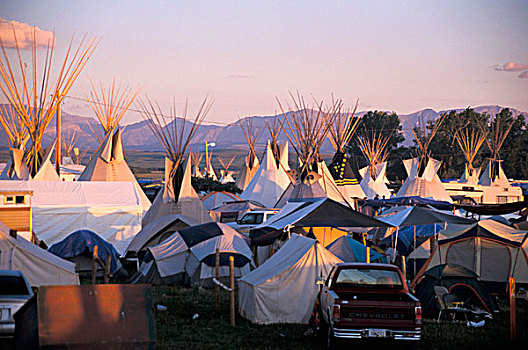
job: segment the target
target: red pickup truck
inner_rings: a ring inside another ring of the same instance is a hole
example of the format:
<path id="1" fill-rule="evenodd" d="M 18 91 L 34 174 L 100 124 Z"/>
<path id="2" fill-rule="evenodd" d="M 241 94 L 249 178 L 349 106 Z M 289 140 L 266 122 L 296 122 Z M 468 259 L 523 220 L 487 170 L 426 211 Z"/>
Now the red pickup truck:
<path id="1" fill-rule="evenodd" d="M 329 348 L 335 343 L 336 338 L 351 339 L 380 338 L 409 341 L 409 345 L 415 345 L 421 338 L 422 312 L 419 300 L 410 294 L 402 274 L 398 267 L 390 264 L 358 263 L 341 263 L 334 267 L 323 286 L 320 295 L 320 302 L 322 318 L 328 327 L 328 336 Z"/>

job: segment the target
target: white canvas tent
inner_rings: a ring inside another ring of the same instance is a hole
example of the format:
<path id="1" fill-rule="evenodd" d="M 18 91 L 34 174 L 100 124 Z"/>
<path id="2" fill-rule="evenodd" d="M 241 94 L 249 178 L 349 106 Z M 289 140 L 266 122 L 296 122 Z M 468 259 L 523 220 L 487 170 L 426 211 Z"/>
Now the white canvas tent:
<path id="1" fill-rule="evenodd" d="M 141 188 L 134 175 L 126 162 L 123 144 L 121 135 L 121 131 L 118 127 L 117 130 L 110 130 L 106 135 L 90 161 L 77 181 L 96 181 L 103 182 L 108 181 L 117 182 L 131 182 L 134 186 L 141 199 L 142 205 L 147 211 L 150 206 L 150 202 Z"/>
<path id="2" fill-rule="evenodd" d="M 403 161 L 408 176 L 397 193 L 397 197 L 402 197 L 417 196 L 425 198 L 431 198 L 440 201 L 446 201 L 452 204 L 452 200 L 437 174 L 438 169 L 439 169 L 442 162 L 429 157 L 427 160 L 427 164 L 422 174 L 419 173 L 419 158 L 408 159 Z"/>
<path id="3" fill-rule="evenodd" d="M 141 221 L 143 214 L 148 208 L 143 207 L 142 196 L 132 182 L 110 182 L 28 181 L 14 181 L 0 181 L 0 190 L 25 190 L 33 191 L 33 196 L 31 200 L 33 229 L 38 238 L 51 245 L 60 241 L 70 234 L 81 229 L 86 229 L 97 233 L 104 239 L 113 245 L 122 254 L 126 248 L 130 240 L 141 228 Z"/>
<path id="4" fill-rule="evenodd" d="M 239 197 L 243 200 L 251 200 L 262 204 L 269 208 L 273 207 L 290 183 L 290 179 L 283 166 L 277 164 L 269 141 L 268 141 L 265 155 L 259 168 L 251 181 L 244 191 Z"/>
<path id="5" fill-rule="evenodd" d="M 55 147 L 55 142 L 48 146 L 45 152 L 43 160 L 39 169 L 35 175 L 32 180 L 37 181 L 60 181 L 60 178 L 56 171 L 55 167 L 51 161 L 51 156 Z"/>
<path id="6" fill-rule="evenodd" d="M 253 126 L 250 118 L 245 118 L 245 126 L 240 119 L 239 124 L 243 132 L 249 147 L 249 151 L 247 155 L 244 160 L 244 164 L 240 173 L 237 177 L 236 183 L 237 187 L 244 191 L 251 181 L 253 177 L 257 171 L 260 165 L 259 161 L 256 155 L 255 146 L 263 130 L 259 131 L 255 128 Z"/>
<path id="7" fill-rule="evenodd" d="M 0 222 L 0 269 L 5 270 L 18 270 L 23 272 L 31 286 L 36 287 L 43 285 L 64 285 L 79 284 L 79 279 L 75 269 L 75 264 L 60 258 L 27 241 L 23 237 L 14 238 L 9 235 L 9 228 Z"/>
<path id="8" fill-rule="evenodd" d="M 269 259 L 260 266 L 239 280 L 239 310 L 242 316 L 255 323 L 261 324 L 284 323 L 298 323 L 305 324 L 309 321 L 315 302 L 319 287 L 315 284 L 318 277 L 326 278 L 332 267 L 341 261 L 319 244 L 316 240 L 293 234 L 291 238 Z"/>
<path id="9" fill-rule="evenodd" d="M 168 215 L 180 214 L 190 218 L 199 223 L 203 223 L 212 221 L 202 202 L 191 184 L 191 168 L 192 166 L 190 156 L 183 166 L 183 175 L 178 189 L 175 183 L 175 176 L 171 175 L 171 171 L 173 164 L 169 158 L 165 158 L 165 183 L 163 189 L 159 191 L 153 202 L 151 207 L 144 217 L 142 223 L 143 226 L 163 216 Z"/>
<path id="10" fill-rule="evenodd" d="M 391 197 L 391 193 L 387 186 L 389 182 L 386 176 L 386 172 L 387 162 L 383 162 L 376 165 L 374 170 L 376 174 L 375 178 L 370 176 L 371 170 L 371 166 L 360 169 L 360 174 L 362 178 L 360 185 L 368 199 L 373 199 L 377 195 L 381 198 L 385 198 L 387 199 Z"/>

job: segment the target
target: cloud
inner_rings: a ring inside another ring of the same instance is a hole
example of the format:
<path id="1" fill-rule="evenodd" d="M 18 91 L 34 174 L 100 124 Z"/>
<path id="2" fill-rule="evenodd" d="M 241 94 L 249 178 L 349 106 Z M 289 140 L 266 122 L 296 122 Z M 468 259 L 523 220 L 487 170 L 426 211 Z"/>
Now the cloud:
<path id="1" fill-rule="evenodd" d="M 234 74 L 232 75 L 227 76 L 223 79 L 251 79 L 255 77 L 251 75 Z"/>
<path id="2" fill-rule="evenodd" d="M 45 48 L 50 41 L 54 40 L 54 36 L 53 32 L 41 30 L 40 28 L 32 26 L 28 24 L 16 21 L 9 21 L 0 17 L 0 37 L 3 43 L 6 48 L 16 48 L 15 36 L 13 34 L 13 27 L 15 32 L 19 48 L 24 49 L 29 49 L 32 44 L 33 29 L 35 29 L 36 37 L 36 42 L 37 48 Z"/>
<path id="3" fill-rule="evenodd" d="M 518 77 L 518 78 L 523 79 L 528 79 L 528 71 L 525 71 L 521 73 Z"/>
<path id="4" fill-rule="evenodd" d="M 528 65 L 524 64 L 521 64 L 513 62 L 508 62 L 502 66 L 498 65 L 494 66 L 496 71 L 503 71 L 514 72 L 518 71 L 527 70 L 528 69 Z"/>

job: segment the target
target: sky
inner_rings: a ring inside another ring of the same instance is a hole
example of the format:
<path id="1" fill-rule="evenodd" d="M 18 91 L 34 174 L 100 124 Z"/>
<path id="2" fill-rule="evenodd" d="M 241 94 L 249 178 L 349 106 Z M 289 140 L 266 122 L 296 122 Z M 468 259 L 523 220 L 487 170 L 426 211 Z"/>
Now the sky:
<path id="1" fill-rule="evenodd" d="M 13 20 L 22 33 L 26 27 L 35 26 L 40 30 L 38 37 L 55 36 L 57 62 L 64 56 L 65 48 L 75 33 L 77 40 L 84 35 L 101 37 L 99 46 L 64 102 L 64 111 L 84 116 L 93 116 L 89 104 L 76 98 L 87 98 L 90 90 L 89 80 L 109 84 L 114 77 L 125 86 L 141 88 L 140 96 L 157 101 L 165 112 L 175 103 L 179 111 L 187 99 L 192 112 L 208 95 L 215 102 L 206 120 L 223 123 L 254 115 L 272 115 L 280 111 L 276 100 L 289 101 L 289 92 L 297 92 L 330 103 L 332 96 L 344 100 L 345 106 L 350 107 L 359 99 L 359 110 L 387 110 L 406 115 L 424 108 L 441 109 L 497 105 L 528 111 L 528 1 L 424 1 L 184 1 L 46 1 L 0 1 L 0 35 L 7 43 Z M 139 113 L 129 112 L 122 121 L 126 124 L 141 120 Z"/>

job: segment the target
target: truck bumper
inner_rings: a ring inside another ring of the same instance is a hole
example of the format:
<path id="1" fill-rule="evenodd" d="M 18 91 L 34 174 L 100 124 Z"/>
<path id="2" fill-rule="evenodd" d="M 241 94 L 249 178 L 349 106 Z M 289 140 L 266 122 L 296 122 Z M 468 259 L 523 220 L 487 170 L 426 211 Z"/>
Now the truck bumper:
<path id="1" fill-rule="evenodd" d="M 333 333 L 336 338 L 361 339 L 374 338 L 380 338 L 400 340 L 406 340 L 419 341 L 421 338 L 421 329 L 418 328 L 413 330 L 402 330 L 380 329 L 371 329 L 367 328 L 363 329 L 337 328 L 333 328 Z"/>

